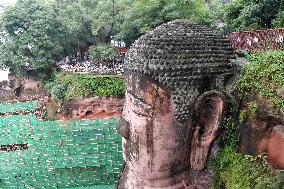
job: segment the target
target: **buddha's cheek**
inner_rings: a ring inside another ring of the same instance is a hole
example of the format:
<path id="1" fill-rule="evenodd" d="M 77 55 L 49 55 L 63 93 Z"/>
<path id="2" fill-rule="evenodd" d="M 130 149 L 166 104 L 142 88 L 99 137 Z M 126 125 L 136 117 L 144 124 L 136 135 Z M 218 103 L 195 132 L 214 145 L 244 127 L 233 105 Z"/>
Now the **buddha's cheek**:
<path id="1" fill-rule="evenodd" d="M 130 131 L 130 139 L 123 141 L 124 148 L 126 161 L 129 163 L 129 168 L 137 175 L 145 179 L 156 179 L 160 178 L 169 177 L 172 173 L 174 165 L 175 171 L 179 171 L 186 168 L 185 156 L 189 157 L 188 150 L 184 143 L 180 143 L 177 132 L 176 126 L 173 122 L 174 119 L 170 111 L 166 114 L 158 115 L 153 119 L 142 117 L 137 116 L 133 117 L 136 122 L 131 122 Z M 187 132 L 186 126 L 185 129 L 183 133 Z"/>
<path id="2" fill-rule="evenodd" d="M 147 171 L 151 170 L 149 166 L 149 162 L 151 161 L 152 153 L 153 149 L 151 149 L 153 145 L 153 137 L 151 137 L 153 134 L 152 130 L 153 128 L 153 124 L 152 126 L 151 121 L 149 118 L 132 115 L 132 120 L 136 120 L 133 122 L 131 122 L 130 127 L 130 136 L 129 140 L 123 140 L 123 144 L 124 152 L 126 160 L 129 164 L 129 168 L 135 172 L 137 174 L 142 176 Z"/>

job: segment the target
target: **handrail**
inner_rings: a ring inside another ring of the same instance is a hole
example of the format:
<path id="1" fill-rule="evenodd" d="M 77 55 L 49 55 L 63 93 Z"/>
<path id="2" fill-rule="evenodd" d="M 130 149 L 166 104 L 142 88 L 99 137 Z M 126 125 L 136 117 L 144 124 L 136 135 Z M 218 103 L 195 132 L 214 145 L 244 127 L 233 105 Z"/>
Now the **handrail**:
<path id="1" fill-rule="evenodd" d="M 276 29 L 257 30 L 251 31 L 247 31 L 233 32 L 228 35 L 228 38 L 234 49 L 238 51 L 247 51 L 252 52 L 257 51 L 278 50 L 284 50 L 284 28 L 274 28 Z"/>

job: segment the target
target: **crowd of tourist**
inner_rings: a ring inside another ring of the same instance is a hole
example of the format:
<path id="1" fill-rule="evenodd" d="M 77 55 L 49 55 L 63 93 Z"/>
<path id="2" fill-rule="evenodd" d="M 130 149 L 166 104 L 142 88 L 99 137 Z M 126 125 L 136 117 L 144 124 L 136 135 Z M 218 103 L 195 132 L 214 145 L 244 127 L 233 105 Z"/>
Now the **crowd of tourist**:
<path id="1" fill-rule="evenodd" d="M 69 58 L 68 56 L 61 61 L 57 63 L 56 62 L 56 66 L 62 69 L 63 71 L 77 73 L 85 73 L 106 74 L 122 74 L 123 72 L 123 65 L 124 55 L 120 55 L 113 59 L 110 59 L 107 61 L 102 62 L 98 61 L 92 61 L 90 60 L 88 55 L 86 54 L 81 62 L 79 58 L 73 59 Z"/>
<path id="2" fill-rule="evenodd" d="M 63 64 L 59 65 L 60 68 L 65 71 L 70 72 L 77 73 L 75 72 L 83 73 L 87 73 L 106 74 L 122 74 L 123 72 L 123 64 L 121 63 L 115 62 L 107 63 L 101 64 L 103 63 L 98 63 L 82 62 L 84 63 L 79 63 L 74 65 L 70 64 Z"/>

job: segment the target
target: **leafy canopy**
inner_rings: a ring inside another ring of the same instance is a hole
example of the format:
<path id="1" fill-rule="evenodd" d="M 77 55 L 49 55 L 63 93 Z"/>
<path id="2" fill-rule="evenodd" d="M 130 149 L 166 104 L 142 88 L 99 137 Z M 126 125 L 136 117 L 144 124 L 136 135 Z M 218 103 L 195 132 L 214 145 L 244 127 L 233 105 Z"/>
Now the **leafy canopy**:
<path id="1" fill-rule="evenodd" d="M 7 41 L 1 45 L 0 51 L 0 65 L 8 67 L 13 71 L 20 74 L 24 74 L 29 71 L 43 70 L 53 64 L 55 60 L 59 60 L 62 56 L 62 47 L 60 43 L 62 38 L 61 24 L 57 18 L 55 13 L 46 3 L 35 0 L 19 0 L 15 6 L 9 8 L 4 14 L 1 21 L 4 36 Z"/>
<path id="2" fill-rule="evenodd" d="M 256 94 L 266 99 L 270 102 L 271 107 L 283 110 L 284 106 L 283 92 L 284 86 L 284 51 L 269 51 L 267 52 L 259 52 L 253 55 L 249 59 L 249 63 L 245 65 L 244 70 L 237 82 L 237 87 L 246 94 L 250 94 L 251 95 Z"/>
<path id="3" fill-rule="evenodd" d="M 229 31 L 236 31 L 267 28 L 278 27 L 283 27 L 284 19 L 283 15 L 284 7 L 284 0 L 272 0 L 274 1 L 268 0 L 234 0 L 225 7 L 225 13 L 224 17 L 226 25 Z"/>
<path id="4" fill-rule="evenodd" d="M 139 37 L 150 30 L 163 23 L 175 19 L 190 19 L 195 22 L 217 27 L 216 26 L 220 18 L 219 12 L 210 10 L 220 10 L 220 5 L 217 0 L 206 1 L 204 0 L 187 0 L 183 1 L 177 0 L 55 0 L 18 0 L 15 6 L 5 9 L 0 21 L 1 37 L 7 41 L 1 44 L 0 66 L 10 68 L 12 72 L 24 75 L 31 75 L 44 72 L 51 73 L 51 65 L 67 56 L 75 58 L 78 54 L 82 58 L 82 53 L 86 51 L 92 46 L 93 59 L 105 60 L 109 57 L 112 57 L 114 52 L 109 46 L 112 36 L 117 40 L 124 40 L 128 46 Z"/>
<path id="5" fill-rule="evenodd" d="M 189 19 L 195 22 L 212 26 L 216 26 L 218 21 L 218 16 L 214 12 L 210 11 L 210 6 L 203 0 L 187 0 L 183 1 L 177 0 L 133 0 L 135 1 L 128 0 L 124 0 L 126 5 L 128 1 L 128 7 L 122 12 L 123 18 L 122 29 L 118 35 L 118 36 L 122 38 L 129 44 L 130 44 L 136 39 L 143 34 L 163 23 L 176 19 Z M 211 5 L 216 5 L 216 2 L 212 2 Z"/>

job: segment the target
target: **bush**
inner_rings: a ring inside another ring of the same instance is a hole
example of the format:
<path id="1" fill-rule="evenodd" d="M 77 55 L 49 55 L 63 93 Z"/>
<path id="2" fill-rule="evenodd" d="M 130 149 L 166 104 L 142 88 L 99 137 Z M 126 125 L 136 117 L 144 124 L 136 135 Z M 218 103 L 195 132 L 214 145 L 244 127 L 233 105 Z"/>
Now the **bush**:
<path id="1" fill-rule="evenodd" d="M 276 175 L 272 171 L 268 165 L 266 161 L 266 157 L 263 153 L 255 157 L 247 155 L 242 155 L 237 153 L 233 146 L 228 145 L 223 149 L 221 150 L 216 158 L 216 162 L 215 166 L 218 167 L 218 172 L 220 181 L 219 180 L 219 185 L 215 184 L 212 188 L 220 189 L 220 183 L 224 185 L 226 189 L 281 189 L 281 186 Z"/>
<path id="2" fill-rule="evenodd" d="M 51 93 L 55 98 L 57 100 L 60 102 L 63 102 L 65 97 L 65 94 L 67 89 L 67 85 L 63 83 L 63 84 L 54 85 L 51 89 Z"/>
<path id="3" fill-rule="evenodd" d="M 99 44 L 95 46 L 92 46 L 89 51 L 90 53 L 90 58 L 93 60 L 105 61 L 109 61 L 113 59 L 116 56 L 117 52 L 116 53 L 115 48 L 110 46 L 110 45 L 102 43 Z"/>
<path id="4" fill-rule="evenodd" d="M 258 94 L 263 97 L 269 101 L 271 106 L 276 108 L 280 108 L 280 109 L 284 108 L 284 100 L 283 96 L 284 84 L 284 51 L 269 51 L 267 52 L 261 52 L 251 55 L 248 59 L 249 63 L 245 65 L 244 70 L 242 74 L 237 82 L 237 88 L 241 91 L 248 95 Z"/>
<path id="5" fill-rule="evenodd" d="M 64 102 L 69 101 L 76 98 L 83 98 L 93 96 L 103 96 L 107 97 L 112 96 L 122 96 L 125 92 L 125 88 L 123 79 L 119 77 L 115 76 L 102 76 L 90 74 L 76 74 L 61 72 L 55 74 L 55 77 L 53 81 L 48 83 L 46 87 L 56 99 L 60 102 Z"/>

